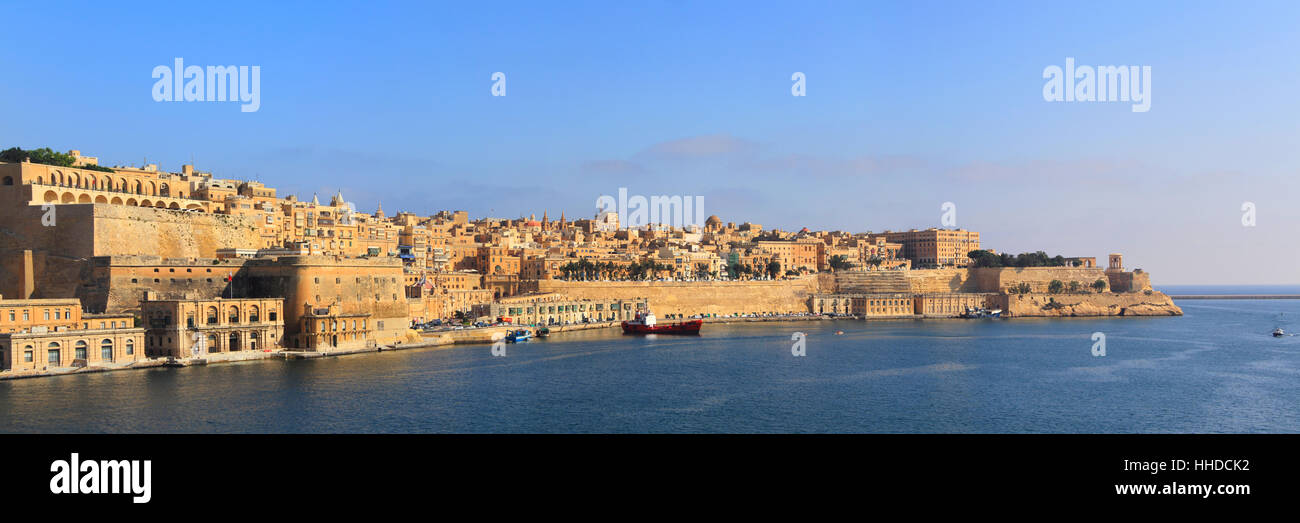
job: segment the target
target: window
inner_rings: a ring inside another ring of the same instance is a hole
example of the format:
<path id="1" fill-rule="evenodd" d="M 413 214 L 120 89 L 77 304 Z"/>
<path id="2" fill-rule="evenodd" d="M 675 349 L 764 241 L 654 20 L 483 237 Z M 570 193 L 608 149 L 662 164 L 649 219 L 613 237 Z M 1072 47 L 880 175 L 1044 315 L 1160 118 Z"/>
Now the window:
<path id="1" fill-rule="evenodd" d="M 34 358 L 34 352 L 31 346 L 26 346 L 24 352 L 23 361 L 28 363 L 32 363 Z"/>
<path id="2" fill-rule="evenodd" d="M 113 343 L 111 339 L 104 339 L 101 343 L 101 360 L 107 362 L 111 362 L 114 360 L 113 353 Z"/>
<path id="3" fill-rule="evenodd" d="M 82 360 L 87 360 L 87 346 L 86 342 L 82 341 L 78 341 L 75 345 L 75 358 Z"/>
<path id="4" fill-rule="evenodd" d="M 126 342 L 126 347 L 125 352 L 128 356 L 134 354 L 134 345 L 133 340 L 129 339 Z"/>
<path id="5" fill-rule="evenodd" d="M 44 313 L 44 318 L 46 321 L 50 320 L 50 312 L 49 310 L 45 310 Z"/>
<path id="6" fill-rule="evenodd" d="M 60 346 L 57 342 L 52 342 L 47 347 L 47 364 L 52 365 L 59 365 L 61 361 Z"/>

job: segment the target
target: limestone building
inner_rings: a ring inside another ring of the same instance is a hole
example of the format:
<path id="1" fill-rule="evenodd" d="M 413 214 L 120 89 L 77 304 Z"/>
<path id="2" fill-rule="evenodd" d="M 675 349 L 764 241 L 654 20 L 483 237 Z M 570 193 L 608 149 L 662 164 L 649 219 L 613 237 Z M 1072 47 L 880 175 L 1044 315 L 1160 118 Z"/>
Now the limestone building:
<path id="1" fill-rule="evenodd" d="M 277 298 L 257 298 L 217 299 L 150 300 L 141 302 L 141 311 L 146 327 L 145 354 L 150 357 L 164 357 L 185 358 L 244 351 L 276 350 L 284 347 L 284 300 Z"/>

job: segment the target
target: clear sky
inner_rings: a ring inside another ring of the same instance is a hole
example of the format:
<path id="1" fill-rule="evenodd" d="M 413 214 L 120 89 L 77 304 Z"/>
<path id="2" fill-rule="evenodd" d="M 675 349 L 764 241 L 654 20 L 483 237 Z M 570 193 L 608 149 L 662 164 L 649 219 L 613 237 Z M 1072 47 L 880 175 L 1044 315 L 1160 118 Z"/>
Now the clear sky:
<path id="1" fill-rule="evenodd" d="M 154 163 L 174 172 L 189 161 L 224 178 L 256 179 L 302 198 L 341 191 L 363 211 L 468 210 L 470 217 L 591 216 L 598 196 L 626 187 L 633 194 L 703 195 L 707 214 L 774 227 L 874 231 L 939 226 L 944 201 L 957 205 L 957 225 L 982 232 L 986 247 L 1090 257 L 1123 252 L 1128 266 L 1151 270 L 1155 284 L 1300 284 L 1300 5 L 1295 2 L 1090 2 L 1086 6 L 1047 2 L 566 2 L 364 3 L 223 2 L 143 4 L 27 2 L 6 5 L 6 27 L 0 31 L 0 147 L 78 149 L 108 165 Z M 245 114 L 236 103 L 155 103 L 151 70 L 178 57 L 188 65 L 260 65 L 260 110 Z M 1151 66 L 1151 110 L 1132 113 L 1131 103 L 1049 103 L 1043 99 L 1044 67 L 1064 65 L 1068 56 L 1081 65 Z M 806 97 L 791 97 L 792 73 L 806 74 Z M 506 97 L 492 97 L 492 73 L 506 73 Z M 1242 226 L 1243 202 L 1255 204 L 1255 227 Z"/>

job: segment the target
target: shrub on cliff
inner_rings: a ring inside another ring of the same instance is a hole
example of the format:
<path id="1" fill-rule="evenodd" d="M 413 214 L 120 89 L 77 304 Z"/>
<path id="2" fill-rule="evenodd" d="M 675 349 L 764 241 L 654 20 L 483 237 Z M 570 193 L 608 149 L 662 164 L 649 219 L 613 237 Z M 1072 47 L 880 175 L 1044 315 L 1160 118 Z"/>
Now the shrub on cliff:
<path id="1" fill-rule="evenodd" d="M 1048 289 L 1049 293 L 1056 294 L 1061 293 L 1064 289 L 1064 285 L 1062 281 L 1053 279 L 1049 282 Z"/>

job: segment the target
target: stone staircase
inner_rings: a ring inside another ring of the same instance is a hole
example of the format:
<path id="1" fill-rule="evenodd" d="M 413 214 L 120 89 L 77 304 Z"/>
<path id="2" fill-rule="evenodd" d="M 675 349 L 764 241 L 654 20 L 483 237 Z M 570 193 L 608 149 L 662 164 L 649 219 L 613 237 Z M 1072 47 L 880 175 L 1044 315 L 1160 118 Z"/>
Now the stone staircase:
<path id="1" fill-rule="evenodd" d="M 872 293 L 911 294 L 911 287 L 903 271 L 844 271 L 836 273 L 836 292 L 843 294 Z"/>

